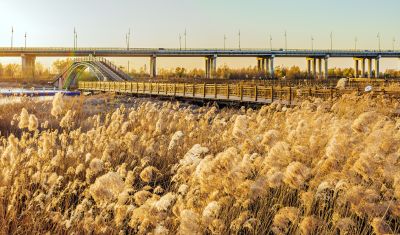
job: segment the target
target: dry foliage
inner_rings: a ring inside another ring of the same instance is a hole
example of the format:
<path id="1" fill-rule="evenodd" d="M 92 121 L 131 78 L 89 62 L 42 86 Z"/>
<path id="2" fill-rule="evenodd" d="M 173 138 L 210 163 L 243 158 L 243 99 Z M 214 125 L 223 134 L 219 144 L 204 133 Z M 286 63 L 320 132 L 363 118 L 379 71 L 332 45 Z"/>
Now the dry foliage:
<path id="1" fill-rule="evenodd" d="M 0 106 L 0 112 L 9 112 L 10 118 L 1 119 L 3 128 L 10 128 L 0 138 L 0 226 L 2 233 L 41 233 L 162 234 L 368 234 L 373 232 L 380 234 L 400 232 L 400 119 L 392 114 L 398 107 L 397 102 L 384 98 L 347 96 L 331 101 L 316 99 L 303 102 L 300 106 L 289 108 L 275 103 L 257 110 L 247 109 L 218 109 L 214 107 L 197 107 L 178 103 L 138 101 L 130 108 L 123 105 L 111 112 L 100 112 L 87 118 L 77 106 L 72 106 L 59 95 L 43 115 L 27 103 L 13 110 L 6 106 Z"/>

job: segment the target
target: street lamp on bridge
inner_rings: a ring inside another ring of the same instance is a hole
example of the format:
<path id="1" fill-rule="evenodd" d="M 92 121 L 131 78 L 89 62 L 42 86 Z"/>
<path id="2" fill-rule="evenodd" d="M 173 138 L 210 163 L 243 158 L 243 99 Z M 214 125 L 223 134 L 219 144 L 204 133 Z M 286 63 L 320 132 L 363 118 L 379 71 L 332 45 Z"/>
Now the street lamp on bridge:
<path id="1" fill-rule="evenodd" d="M 357 50 L 357 46 L 358 38 L 356 36 L 354 40 L 355 40 L 355 50 Z"/>
<path id="2" fill-rule="evenodd" d="M 380 33 L 379 31 L 377 35 L 378 43 L 378 50 L 381 51 L 381 38 Z"/>
<path id="3" fill-rule="evenodd" d="M 224 50 L 226 50 L 226 40 L 227 38 L 225 34 L 224 35 Z"/>
<path id="4" fill-rule="evenodd" d="M 330 40 L 331 46 L 330 44 L 331 48 L 331 52 L 333 49 L 333 32 L 331 32 L 330 35 Z"/>
<path id="5" fill-rule="evenodd" d="M 187 41 L 187 32 L 185 27 L 184 34 L 184 46 L 186 51 L 187 47 L 187 43 L 186 45 Z"/>
<path id="6" fill-rule="evenodd" d="M 75 51 L 77 47 L 77 34 L 75 26 L 74 28 L 74 46 L 73 47 Z"/>
<path id="7" fill-rule="evenodd" d="M 269 37 L 270 45 L 270 49 L 272 52 L 272 36 L 270 33 Z"/>
<path id="8" fill-rule="evenodd" d="M 238 36 L 238 42 L 239 50 L 241 50 L 241 33 L 239 29 Z"/>
<path id="9" fill-rule="evenodd" d="M 392 41 L 393 43 L 392 48 L 393 52 L 395 49 L 395 45 L 396 39 L 394 36 Z"/>
<path id="10" fill-rule="evenodd" d="M 313 52 L 314 48 L 314 38 L 315 37 L 311 36 L 311 49 Z"/>
<path id="11" fill-rule="evenodd" d="M 13 40 L 14 30 L 12 25 L 11 36 L 11 48 L 13 48 Z"/>
<path id="12" fill-rule="evenodd" d="M 286 29 L 284 33 L 285 41 L 285 51 L 287 51 L 287 33 Z"/>
<path id="13" fill-rule="evenodd" d="M 182 49 L 181 41 L 182 37 L 181 39 L 181 34 L 179 34 L 179 47 L 181 51 Z"/>
<path id="14" fill-rule="evenodd" d="M 25 48 L 26 50 L 27 40 L 27 34 L 26 31 L 24 36 L 25 40 Z"/>

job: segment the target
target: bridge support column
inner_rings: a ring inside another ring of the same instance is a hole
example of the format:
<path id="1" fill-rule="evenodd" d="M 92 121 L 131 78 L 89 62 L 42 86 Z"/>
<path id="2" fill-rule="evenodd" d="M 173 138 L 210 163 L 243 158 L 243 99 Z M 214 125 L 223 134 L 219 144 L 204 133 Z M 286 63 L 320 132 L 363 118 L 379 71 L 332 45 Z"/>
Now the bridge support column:
<path id="1" fill-rule="evenodd" d="M 212 78 L 216 76 L 217 60 L 217 56 L 213 56 L 209 57 L 205 57 L 205 75 L 208 79 Z"/>
<path id="2" fill-rule="evenodd" d="M 377 57 L 375 60 L 375 78 L 379 78 L 380 76 L 380 62 L 379 64 L 380 57 Z"/>
<path id="3" fill-rule="evenodd" d="M 259 73 L 264 73 L 268 70 L 269 64 L 269 59 L 267 58 L 261 57 L 257 57 L 257 69 Z"/>
<path id="4" fill-rule="evenodd" d="M 357 78 L 358 78 L 359 70 L 359 60 L 358 58 L 354 58 L 354 77 Z"/>
<path id="5" fill-rule="evenodd" d="M 307 69 L 308 75 L 310 78 L 317 79 L 317 58 L 308 57 L 306 58 L 307 62 Z"/>
<path id="6" fill-rule="evenodd" d="M 258 56 L 257 61 L 257 68 L 258 72 L 261 72 L 262 70 L 262 64 L 263 58 L 259 58 Z"/>
<path id="7" fill-rule="evenodd" d="M 313 66 L 312 65 L 313 69 L 313 78 L 316 79 L 317 77 L 317 68 L 316 70 L 317 64 L 317 58 L 313 58 L 312 62 Z"/>
<path id="8" fill-rule="evenodd" d="M 274 67 L 274 58 L 276 57 L 272 56 L 269 58 L 270 72 L 269 70 L 270 74 L 272 80 L 273 79 L 275 78 Z"/>
<path id="9" fill-rule="evenodd" d="M 311 68 L 312 58 L 306 58 L 307 64 L 307 73 L 310 78 L 311 76 Z"/>
<path id="10" fill-rule="evenodd" d="M 361 60 L 361 74 L 362 72 L 361 77 L 364 78 L 365 76 L 365 60 L 367 59 L 363 58 Z"/>
<path id="11" fill-rule="evenodd" d="M 217 57 L 215 54 L 211 59 L 211 78 L 215 78 L 217 75 Z"/>
<path id="12" fill-rule="evenodd" d="M 22 54 L 24 55 L 21 56 L 22 60 L 22 76 L 28 78 L 34 78 L 35 74 L 35 64 L 36 56 Z"/>
<path id="13" fill-rule="evenodd" d="M 328 71 L 328 62 L 329 56 L 327 56 L 324 58 L 325 66 L 324 71 L 325 69 L 324 74 L 324 78 L 327 79 L 328 79 L 328 74 L 329 76 Z"/>
<path id="14" fill-rule="evenodd" d="M 205 78 L 208 78 L 206 79 L 210 78 L 210 61 L 209 63 L 210 58 L 209 57 L 205 57 Z"/>
<path id="15" fill-rule="evenodd" d="M 322 73 L 322 59 L 320 58 L 318 58 L 318 79 L 322 79 L 323 74 Z"/>
<path id="16" fill-rule="evenodd" d="M 151 78 L 155 78 L 157 75 L 156 57 L 157 56 L 152 56 L 150 59 L 150 76 Z"/>
<path id="17" fill-rule="evenodd" d="M 370 58 L 368 58 L 368 78 L 372 78 L 372 59 Z"/>

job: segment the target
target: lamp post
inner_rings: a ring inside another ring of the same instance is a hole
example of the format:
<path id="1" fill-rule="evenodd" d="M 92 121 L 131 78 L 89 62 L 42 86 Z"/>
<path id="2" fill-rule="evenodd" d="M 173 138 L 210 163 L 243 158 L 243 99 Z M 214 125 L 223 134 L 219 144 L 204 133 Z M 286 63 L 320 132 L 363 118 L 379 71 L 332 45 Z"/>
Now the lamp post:
<path id="1" fill-rule="evenodd" d="M 182 50 L 181 41 L 181 34 L 179 34 L 179 44 L 180 50 Z"/>
<path id="2" fill-rule="evenodd" d="M 392 44 L 392 49 L 394 52 L 395 49 L 395 45 L 396 39 L 397 38 L 393 37 Z"/>
<path id="3" fill-rule="evenodd" d="M 286 29 L 284 34 L 285 38 L 285 51 L 287 51 L 287 33 Z"/>
<path id="4" fill-rule="evenodd" d="M 357 46 L 358 38 L 356 36 L 354 40 L 355 40 L 355 52 L 357 50 Z"/>
<path id="5" fill-rule="evenodd" d="M 187 41 L 187 32 L 185 27 L 184 34 L 184 46 L 186 51 L 187 47 L 187 43 L 186 45 Z"/>
<path id="6" fill-rule="evenodd" d="M 330 35 L 330 40 L 331 46 L 330 44 L 331 48 L 331 52 L 333 49 L 333 32 L 331 32 Z"/>
<path id="7" fill-rule="evenodd" d="M 270 45 L 270 49 L 272 52 L 272 37 L 271 33 L 269 37 Z"/>
<path id="8" fill-rule="evenodd" d="M 12 25 L 11 36 L 11 48 L 13 48 L 13 40 L 14 30 Z"/>
<path id="9" fill-rule="evenodd" d="M 311 37 L 311 49 L 313 52 L 314 48 L 314 39 L 312 35 Z"/>
<path id="10" fill-rule="evenodd" d="M 241 33 L 239 29 L 238 36 L 238 42 L 239 50 L 241 50 Z"/>
<path id="11" fill-rule="evenodd" d="M 381 37 L 379 31 L 377 35 L 378 43 L 378 50 L 381 51 Z"/>
<path id="12" fill-rule="evenodd" d="M 225 34 L 224 35 L 224 50 L 226 50 L 226 40 L 227 38 Z"/>
<path id="13" fill-rule="evenodd" d="M 27 40 L 27 34 L 26 31 L 24 36 L 25 40 L 25 48 L 26 50 Z"/>

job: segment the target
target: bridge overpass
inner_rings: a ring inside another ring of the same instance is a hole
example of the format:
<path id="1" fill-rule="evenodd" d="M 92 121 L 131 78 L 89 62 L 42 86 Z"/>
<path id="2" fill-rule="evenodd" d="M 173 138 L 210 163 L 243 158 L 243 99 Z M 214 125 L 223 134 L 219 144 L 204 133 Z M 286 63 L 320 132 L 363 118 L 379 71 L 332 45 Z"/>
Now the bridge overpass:
<path id="1" fill-rule="evenodd" d="M 285 50 L 281 49 L 192 49 L 152 48 L 77 48 L 49 47 L 19 48 L 17 47 L 9 48 L 4 47 L 0 49 L 0 57 L 22 57 L 22 69 L 24 74 L 30 76 L 34 76 L 36 57 L 83 57 L 91 55 L 97 57 L 150 57 L 150 77 L 156 77 L 157 73 L 157 69 L 156 62 L 158 57 L 201 57 L 205 58 L 205 64 L 206 78 L 213 78 L 216 73 L 217 58 L 222 57 L 255 57 L 257 60 L 257 66 L 260 72 L 264 72 L 269 74 L 271 78 L 274 78 L 274 59 L 277 57 L 302 57 L 306 59 L 307 63 L 307 70 L 310 76 L 315 78 L 328 79 L 328 64 L 329 58 L 354 58 L 354 67 L 355 71 L 354 78 L 367 76 L 368 78 L 379 77 L 380 58 L 400 58 L 400 51 L 386 50 L 318 50 L 296 49 Z M 373 66 L 375 71 L 373 74 Z"/>

